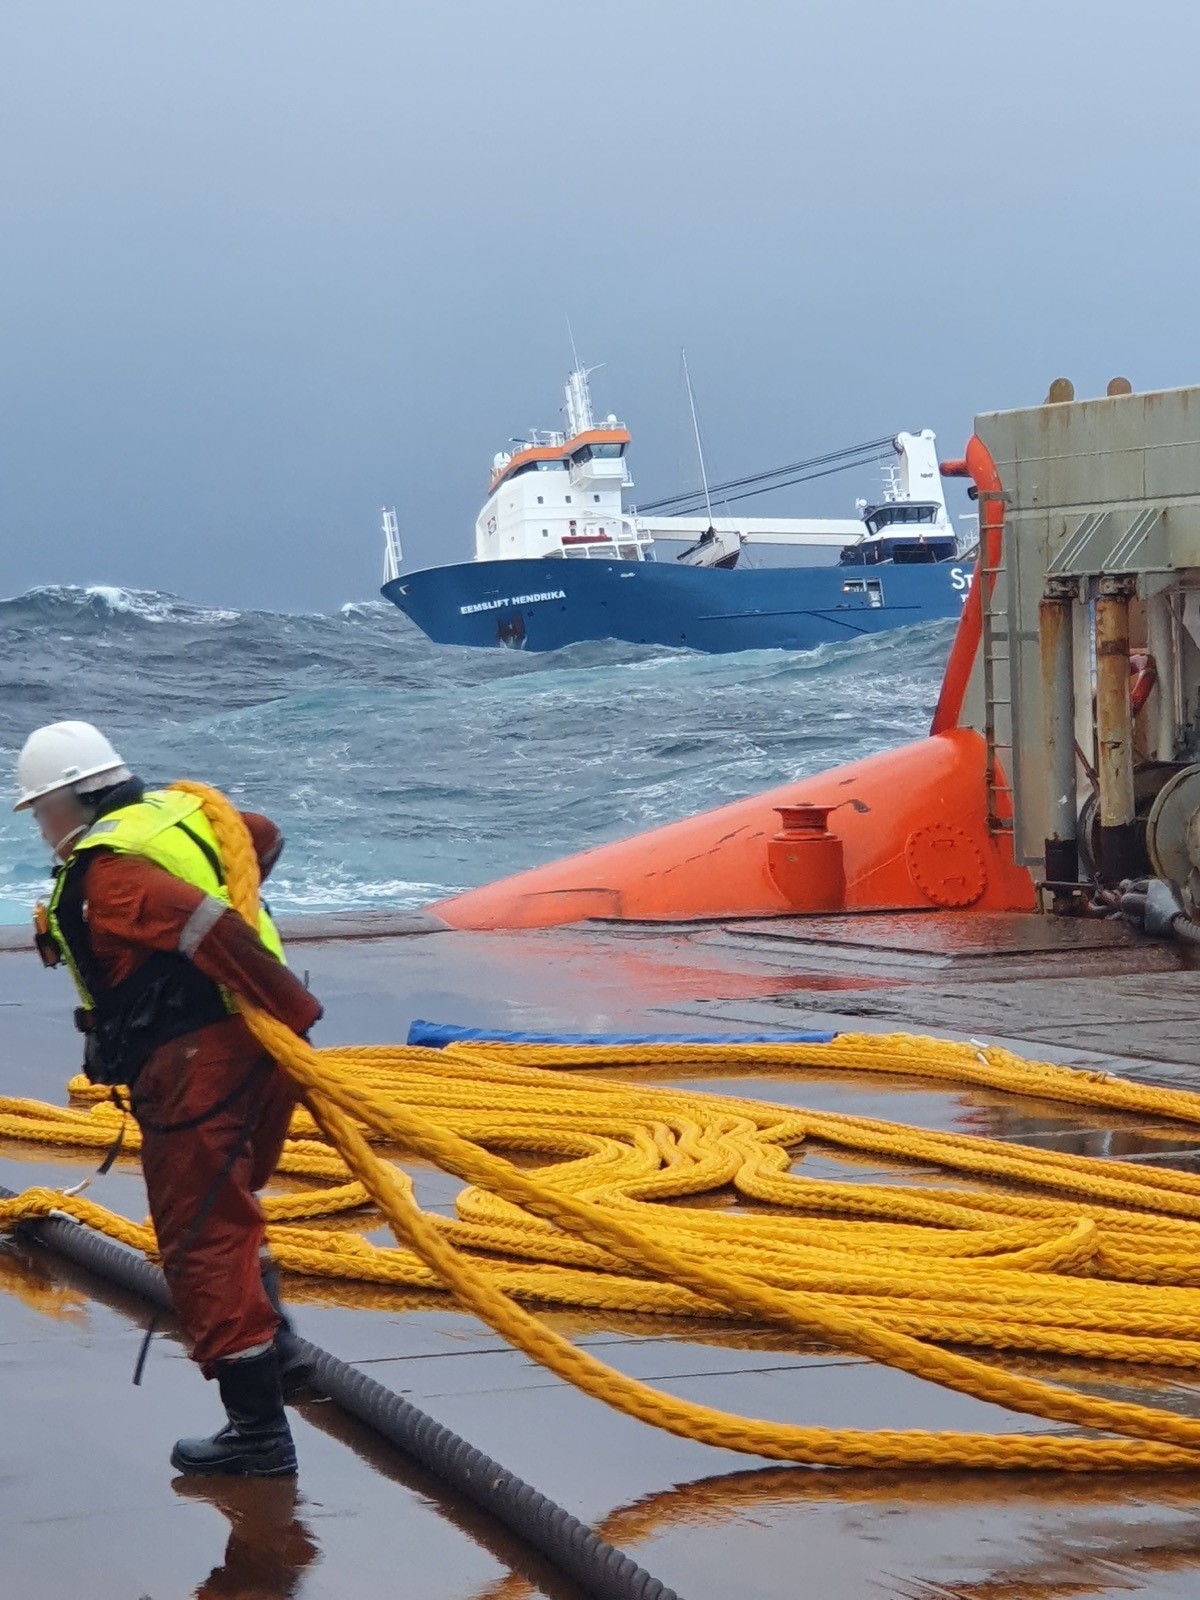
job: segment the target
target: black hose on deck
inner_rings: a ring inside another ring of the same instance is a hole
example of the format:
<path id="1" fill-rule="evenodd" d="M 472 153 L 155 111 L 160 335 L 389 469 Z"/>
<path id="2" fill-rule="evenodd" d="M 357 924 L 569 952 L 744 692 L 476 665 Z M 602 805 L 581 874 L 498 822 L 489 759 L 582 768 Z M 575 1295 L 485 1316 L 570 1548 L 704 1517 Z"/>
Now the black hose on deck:
<path id="1" fill-rule="evenodd" d="M 307 1341 L 301 1341 L 319 1387 L 339 1406 L 427 1468 L 436 1477 L 471 1500 L 547 1558 L 596 1600 L 680 1600 L 676 1593 L 578 1519 L 416 1407 L 348 1363 Z M 140 1256 L 80 1223 L 54 1217 L 21 1225 L 21 1235 L 159 1307 L 169 1309 L 170 1301 L 162 1271 Z M 0 1185 L 0 1198 L 15 1198 L 14 1192 Z"/>

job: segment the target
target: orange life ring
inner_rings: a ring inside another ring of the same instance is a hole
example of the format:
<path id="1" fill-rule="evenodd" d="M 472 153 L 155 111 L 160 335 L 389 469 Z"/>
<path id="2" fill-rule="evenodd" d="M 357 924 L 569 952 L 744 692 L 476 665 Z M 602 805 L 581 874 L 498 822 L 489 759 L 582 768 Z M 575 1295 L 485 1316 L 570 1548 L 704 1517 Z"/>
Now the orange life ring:
<path id="1" fill-rule="evenodd" d="M 1157 681 L 1157 670 L 1154 657 L 1146 652 L 1133 652 L 1129 659 L 1131 710 L 1135 716 L 1143 709 Z"/>

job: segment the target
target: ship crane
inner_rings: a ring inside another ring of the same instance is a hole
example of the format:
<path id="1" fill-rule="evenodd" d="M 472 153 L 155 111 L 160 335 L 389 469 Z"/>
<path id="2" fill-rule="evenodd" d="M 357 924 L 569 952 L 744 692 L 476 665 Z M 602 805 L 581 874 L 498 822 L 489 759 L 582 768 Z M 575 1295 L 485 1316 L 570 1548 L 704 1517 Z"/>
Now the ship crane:
<path id="1" fill-rule="evenodd" d="M 682 492 L 639 505 L 638 510 L 643 514 L 666 512 L 681 515 L 697 512 L 709 505 L 714 498 L 723 503 L 730 503 L 867 465 L 884 457 L 894 448 L 894 435 L 886 435 L 860 444 L 820 455 L 796 463 L 707 486 L 706 492 L 694 491 Z"/>

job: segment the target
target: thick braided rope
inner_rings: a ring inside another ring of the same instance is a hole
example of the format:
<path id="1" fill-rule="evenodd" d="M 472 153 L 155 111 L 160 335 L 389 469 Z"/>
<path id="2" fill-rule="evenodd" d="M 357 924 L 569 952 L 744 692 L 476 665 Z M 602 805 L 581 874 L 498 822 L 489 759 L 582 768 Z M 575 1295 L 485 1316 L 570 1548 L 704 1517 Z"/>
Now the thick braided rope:
<path id="1" fill-rule="evenodd" d="M 298 1112 L 280 1172 L 335 1186 L 273 1196 L 267 1203 L 272 1245 L 286 1269 L 396 1289 L 444 1288 L 538 1362 L 593 1396 L 674 1433 L 765 1456 L 843 1466 L 980 1466 L 1093 1470 L 1200 1466 L 1200 1423 L 1156 1408 L 1100 1399 L 998 1369 L 929 1341 L 1196 1368 L 1200 1358 L 1200 1182 L 1186 1174 L 1125 1167 L 875 1121 L 585 1076 L 577 1068 L 743 1065 L 901 1072 L 1197 1124 L 1200 1097 L 1027 1063 L 1004 1053 L 909 1038 L 841 1038 L 830 1046 L 640 1047 L 634 1052 L 471 1045 L 440 1052 L 381 1046 L 316 1052 L 264 1015 L 247 1010 L 248 1025 L 305 1089 L 313 1115 Z M 1126 1438 L 829 1430 L 740 1418 L 661 1394 L 616 1372 L 549 1329 L 524 1306 L 546 1302 L 779 1328 L 799 1343 L 849 1350 L 1000 1405 Z M 860 1156 L 927 1163 L 989 1185 L 971 1189 L 818 1182 L 788 1170 L 806 1137 Z M 0 1135 L 51 1144 L 97 1147 L 111 1141 L 117 1113 L 101 1103 L 82 1111 L 0 1100 Z M 214 792 L 187 785 L 202 798 L 220 840 L 237 909 L 252 921 L 257 909 L 257 866 L 240 815 Z M 409 1179 L 386 1156 L 389 1143 L 433 1161 L 467 1181 L 455 1220 L 424 1215 L 415 1204 Z M 153 1235 L 85 1201 L 44 1190 L 0 1208 L 0 1224 L 60 1208 L 146 1251 Z M 381 1249 L 328 1219 L 370 1199 L 385 1214 L 401 1248 Z M 769 1214 L 660 1203 L 730 1187 L 775 1209 Z M 490 1147 L 548 1158 L 536 1172 L 516 1168 Z"/>

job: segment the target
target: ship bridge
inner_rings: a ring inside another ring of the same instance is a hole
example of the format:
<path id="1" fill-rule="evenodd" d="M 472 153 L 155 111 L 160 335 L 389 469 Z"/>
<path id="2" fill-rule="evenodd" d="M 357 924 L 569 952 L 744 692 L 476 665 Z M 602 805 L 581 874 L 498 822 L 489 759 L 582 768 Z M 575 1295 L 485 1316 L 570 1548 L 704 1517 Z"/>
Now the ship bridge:
<path id="1" fill-rule="evenodd" d="M 514 454 L 501 453 L 495 458 L 489 491 L 492 495 L 502 484 L 529 472 L 570 470 L 572 475 L 615 478 L 623 484 L 625 473 L 623 458 L 631 437 L 626 428 L 614 419 L 570 438 L 560 433 L 540 434 Z"/>
<path id="2" fill-rule="evenodd" d="M 624 512 L 622 492 L 631 485 L 625 455 L 632 436 L 616 416 L 610 415 L 598 423 L 594 417 L 586 369 L 575 368 L 566 383 L 566 430 L 555 432 L 533 431 L 514 453 L 500 452 L 494 459 L 488 497 L 476 522 L 476 561 L 554 558 L 644 560 L 653 541 L 650 533 L 641 534 Z"/>

